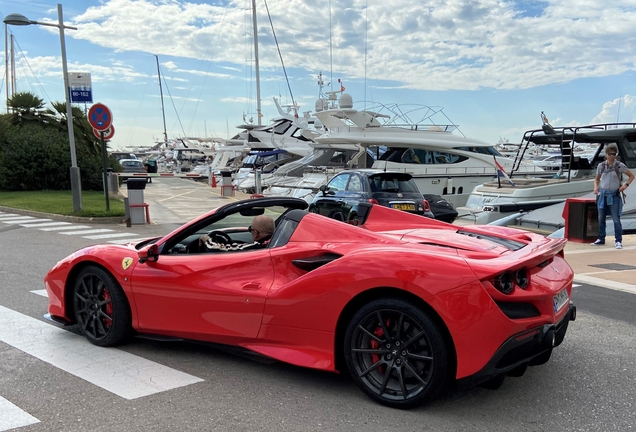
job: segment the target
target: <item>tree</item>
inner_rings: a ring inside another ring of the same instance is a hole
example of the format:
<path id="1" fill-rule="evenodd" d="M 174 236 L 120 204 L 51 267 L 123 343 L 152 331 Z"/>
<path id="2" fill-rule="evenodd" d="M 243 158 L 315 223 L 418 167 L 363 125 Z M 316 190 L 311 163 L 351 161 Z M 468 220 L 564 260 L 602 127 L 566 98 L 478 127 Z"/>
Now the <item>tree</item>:
<path id="1" fill-rule="evenodd" d="M 53 109 L 44 109 L 44 102 L 35 95 L 26 92 L 16 94 L 10 101 L 9 105 L 13 108 L 13 113 L 0 116 L 0 190 L 70 190 L 70 176 L 69 169 L 71 161 L 65 103 L 52 102 Z M 86 190 L 103 190 L 101 142 L 93 136 L 92 128 L 81 109 L 72 107 L 77 164 L 80 168 L 82 188 Z M 115 169 L 118 165 L 116 161 L 109 157 L 108 166 Z"/>

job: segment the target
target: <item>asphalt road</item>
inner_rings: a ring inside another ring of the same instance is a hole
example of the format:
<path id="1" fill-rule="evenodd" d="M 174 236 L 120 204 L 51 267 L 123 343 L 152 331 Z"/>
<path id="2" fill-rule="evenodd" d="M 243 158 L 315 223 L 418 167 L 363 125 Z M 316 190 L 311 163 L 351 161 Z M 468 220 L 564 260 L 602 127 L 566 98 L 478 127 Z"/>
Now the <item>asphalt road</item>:
<path id="1" fill-rule="evenodd" d="M 407 412 L 379 406 L 364 396 L 347 377 L 295 367 L 279 362 L 262 360 L 205 345 L 137 339 L 118 349 L 95 349 L 82 338 L 49 325 L 42 318 L 48 302 L 42 294 L 44 275 L 57 261 L 80 247 L 105 241 L 97 236 L 117 234 L 122 241 L 137 230 L 120 226 L 95 226 L 77 231 L 112 230 L 67 236 L 54 229 L 0 221 L 0 431 L 219 431 L 507 431 L 623 431 L 636 429 L 636 296 L 632 294 L 585 285 L 575 287 L 573 298 L 579 308 L 578 319 L 571 323 L 565 340 L 546 365 L 531 368 L 522 378 L 508 378 L 498 391 L 478 388 L 447 394 L 425 407 Z M 116 386 L 124 374 L 143 374 L 146 369 L 160 369 L 166 380 L 137 397 Z M 153 230 L 159 232 L 165 227 L 155 226 Z M 175 227 L 165 226 L 166 233 Z"/>

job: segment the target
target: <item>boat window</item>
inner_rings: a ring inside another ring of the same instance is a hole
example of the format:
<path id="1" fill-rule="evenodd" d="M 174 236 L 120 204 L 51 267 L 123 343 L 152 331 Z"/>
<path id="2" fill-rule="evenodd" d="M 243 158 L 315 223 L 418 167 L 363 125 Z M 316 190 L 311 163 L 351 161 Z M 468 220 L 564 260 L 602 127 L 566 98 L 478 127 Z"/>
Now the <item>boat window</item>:
<path id="1" fill-rule="evenodd" d="M 503 157 L 500 152 L 495 149 L 495 148 L 491 146 L 489 147 L 459 147 L 455 149 L 465 151 L 469 152 L 485 154 L 494 156 Z"/>
<path id="2" fill-rule="evenodd" d="M 273 132 L 276 134 L 284 134 L 289 128 L 291 126 L 291 122 L 287 121 L 281 121 L 281 122 L 274 125 L 273 128 Z"/>
<path id="3" fill-rule="evenodd" d="M 337 176 L 332 179 L 328 185 L 328 190 L 331 191 L 335 192 L 343 190 L 345 190 L 350 174 L 346 173 L 348 174 L 342 174 Z"/>
<path id="4" fill-rule="evenodd" d="M 402 157 L 403 153 L 408 149 L 402 148 L 389 148 L 380 156 L 379 160 L 384 160 L 392 162 L 402 162 Z"/>
<path id="5" fill-rule="evenodd" d="M 636 168 L 636 134 L 629 134 L 625 137 L 624 144 L 624 153 L 625 153 L 621 159 L 629 168 Z"/>
<path id="6" fill-rule="evenodd" d="M 344 151 L 335 151 L 329 162 L 329 165 L 344 166 L 348 159 L 347 159 Z"/>

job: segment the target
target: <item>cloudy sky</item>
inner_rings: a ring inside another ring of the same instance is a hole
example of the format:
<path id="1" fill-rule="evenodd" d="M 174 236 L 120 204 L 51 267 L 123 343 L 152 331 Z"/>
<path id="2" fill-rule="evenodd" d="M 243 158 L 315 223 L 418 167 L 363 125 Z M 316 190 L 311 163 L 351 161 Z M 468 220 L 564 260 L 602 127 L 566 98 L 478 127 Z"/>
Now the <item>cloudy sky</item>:
<path id="1" fill-rule="evenodd" d="M 263 123 L 278 115 L 271 97 L 280 97 L 283 103 L 297 102 L 303 111 L 312 110 L 319 93 L 316 76 L 322 72 L 328 90 L 340 80 L 356 102 L 413 103 L 444 107 L 444 112 L 468 136 L 495 143 L 502 137 L 518 143 L 524 130 L 540 126 L 540 111 L 544 111 L 554 126 L 636 120 L 636 0 L 511 0 L 316 0 L 256 0 Z M 164 135 L 156 59 L 160 62 L 168 137 L 190 136 L 227 137 L 235 134 L 244 114 L 255 119 L 256 99 L 251 0 L 63 0 L 64 22 L 78 30 L 65 30 L 69 71 L 91 73 L 93 101 L 105 103 L 113 113 L 115 130 L 112 147 L 147 146 Z M 59 34 L 57 28 L 42 26 L 7 26 L 15 45 L 16 91 L 31 91 L 48 102 L 64 100 Z M 1 18 L 17 12 L 35 21 L 57 21 L 57 0 L 0 0 Z"/>

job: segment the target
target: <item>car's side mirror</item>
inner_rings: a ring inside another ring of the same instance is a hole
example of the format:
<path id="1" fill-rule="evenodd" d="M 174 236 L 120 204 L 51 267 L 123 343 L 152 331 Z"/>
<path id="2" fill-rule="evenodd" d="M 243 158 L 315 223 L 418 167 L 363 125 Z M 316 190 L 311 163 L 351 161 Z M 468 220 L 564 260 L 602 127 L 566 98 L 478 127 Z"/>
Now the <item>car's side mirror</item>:
<path id="1" fill-rule="evenodd" d="M 328 195 L 335 195 L 335 192 L 329 190 L 328 186 L 326 185 L 321 185 L 319 189 L 322 192 L 323 196 Z"/>
<path id="2" fill-rule="evenodd" d="M 153 244 L 143 248 L 138 251 L 139 262 L 141 263 L 150 262 L 154 262 L 158 261 L 159 256 L 159 252 L 157 244 Z"/>

